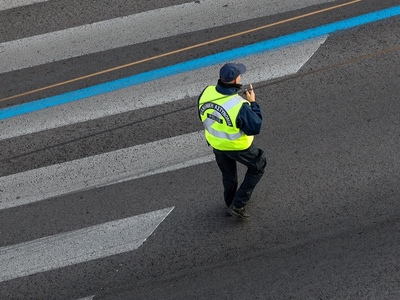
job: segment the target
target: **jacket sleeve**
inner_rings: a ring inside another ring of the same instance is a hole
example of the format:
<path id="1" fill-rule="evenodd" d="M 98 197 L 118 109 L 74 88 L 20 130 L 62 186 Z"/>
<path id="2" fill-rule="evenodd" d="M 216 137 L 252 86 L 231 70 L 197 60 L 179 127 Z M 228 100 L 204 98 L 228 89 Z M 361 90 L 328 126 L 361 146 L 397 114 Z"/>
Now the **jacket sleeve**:
<path id="1" fill-rule="evenodd" d="M 238 115 L 236 122 L 237 127 L 243 131 L 247 135 L 255 135 L 260 133 L 262 124 L 262 115 L 260 107 L 257 102 L 253 102 L 249 104 L 247 103 L 243 103 Z"/>

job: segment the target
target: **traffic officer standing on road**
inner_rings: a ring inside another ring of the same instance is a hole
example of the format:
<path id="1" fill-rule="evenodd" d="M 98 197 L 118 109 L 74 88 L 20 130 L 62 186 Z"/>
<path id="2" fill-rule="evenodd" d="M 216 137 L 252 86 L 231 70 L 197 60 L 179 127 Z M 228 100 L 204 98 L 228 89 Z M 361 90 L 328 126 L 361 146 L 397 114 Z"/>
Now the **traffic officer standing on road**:
<path id="1" fill-rule="evenodd" d="M 209 86 L 205 88 L 199 97 L 198 102 L 199 116 L 205 128 L 205 136 L 208 143 L 213 149 L 217 163 L 222 173 L 224 192 L 224 199 L 228 208 L 229 214 L 244 219 L 250 217 L 245 208 L 255 187 L 260 180 L 264 172 L 266 164 L 266 159 L 262 150 L 253 145 L 254 135 L 259 134 L 262 123 L 262 116 L 260 108 L 256 100 L 256 96 L 251 83 L 249 89 L 244 90 L 245 99 L 237 93 L 243 87 L 240 83 L 242 75 L 246 72 L 246 68 L 243 64 L 233 63 L 226 63 L 220 70 L 220 78 L 216 86 Z M 237 168 L 236 161 L 248 167 L 243 181 L 238 190 Z"/>

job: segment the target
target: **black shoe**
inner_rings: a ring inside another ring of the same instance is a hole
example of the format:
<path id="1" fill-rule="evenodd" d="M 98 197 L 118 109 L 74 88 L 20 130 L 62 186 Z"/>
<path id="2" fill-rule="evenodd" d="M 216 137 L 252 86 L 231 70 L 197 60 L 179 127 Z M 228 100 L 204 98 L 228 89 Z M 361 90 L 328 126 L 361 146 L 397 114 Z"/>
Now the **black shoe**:
<path id="1" fill-rule="evenodd" d="M 228 207 L 228 212 L 230 215 L 238 217 L 242 219 L 246 219 L 250 217 L 250 216 L 246 211 L 245 207 L 243 207 L 239 208 L 232 205 Z"/>

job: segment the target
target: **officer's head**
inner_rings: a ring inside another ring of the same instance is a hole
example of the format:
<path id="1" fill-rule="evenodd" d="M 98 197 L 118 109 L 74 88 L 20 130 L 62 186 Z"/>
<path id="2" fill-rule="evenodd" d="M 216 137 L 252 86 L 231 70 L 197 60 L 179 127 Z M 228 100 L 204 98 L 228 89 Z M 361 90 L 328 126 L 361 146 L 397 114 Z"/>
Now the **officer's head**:
<path id="1" fill-rule="evenodd" d="M 225 83 L 233 83 L 238 84 L 240 81 L 241 77 L 240 75 L 245 73 L 246 72 L 246 68 L 243 64 L 231 63 L 226 63 L 220 70 L 220 80 Z"/>

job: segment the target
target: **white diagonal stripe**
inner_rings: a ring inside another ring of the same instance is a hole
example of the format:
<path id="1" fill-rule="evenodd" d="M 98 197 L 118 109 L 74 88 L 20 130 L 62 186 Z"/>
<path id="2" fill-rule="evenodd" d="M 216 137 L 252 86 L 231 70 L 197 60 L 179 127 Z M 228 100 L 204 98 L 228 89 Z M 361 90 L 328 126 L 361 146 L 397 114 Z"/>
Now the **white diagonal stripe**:
<path id="1" fill-rule="evenodd" d="M 146 239 L 150 236 L 163 220 L 167 217 L 174 207 L 172 207 L 136 216 L 109 222 L 93 226 L 78 230 L 46 237 L 24 243 L 0 248 L 0 282 L 33 274 L 105 257 L 134 250 L 141 246 Z"/>
<path id="2" fill-rule="evenodd" d="M 198 96 L 206 85 L 215 84 L 220 66 L 213 66 L 153 81 L 93 97 L 79 101 L 0 121 L 0 140 L 50 129 L 95 119 L 120 113 L 163 104 L 191 97 Z M 326 40 L 328 36 L 323 36 L 313 40 L 257 55 L 246 57 L 239 61 L 246 65 L 248 70 L 245 76 L 245 82 L 256 83 L 296 73 L 310 58 Z"/>
<path id="3" fill-rule="evenodd" d="M 192 133 L 149 143 L 94 156 L 54 165 L 11 175 L 0 178 L 0 209 L 9 208 L 34 202 L 72 192 L 96 186 L 101 186 L 142 177 L 173 170 L 210 161 L 214 158 L 212 152 L 205 142 L 203 131 Z"/>
<path id="4" fill-rule="evenodd" d="M 1 0 L 0 3 L 0 11 L 18 7 L 25 6 L 37 3 L 43 2 L 47 2 L 49 0 Z"/>
<path id="5" fill-rule="evenodd" d="M 163 8 L 81 26 L 7 42 L 0 44 L 0 74 L 11 71 L 84 55 L 131 45 L 162 38 L 238 22 L 298 9 L 327 2 L 331 2 L 335 0 L 308 0 L 300 1 L 258 0 L 247 1 L 237 0 L 230 0 L 228 6 L 226 0 L 201 0 Z"/>

